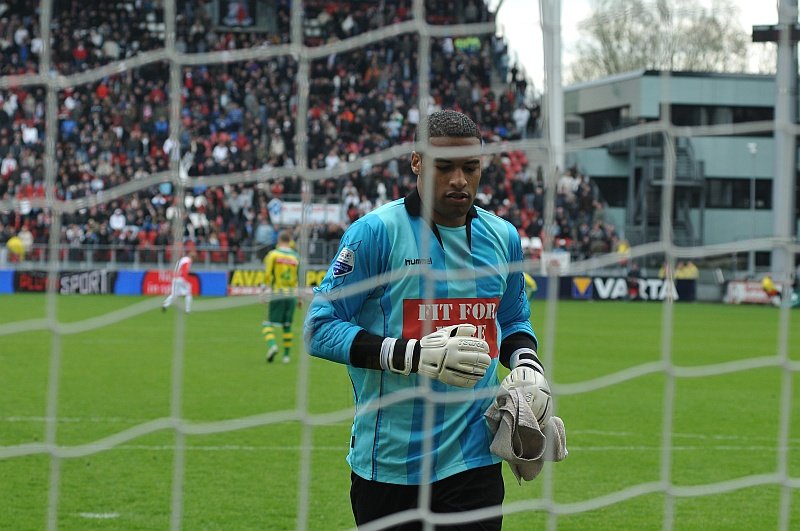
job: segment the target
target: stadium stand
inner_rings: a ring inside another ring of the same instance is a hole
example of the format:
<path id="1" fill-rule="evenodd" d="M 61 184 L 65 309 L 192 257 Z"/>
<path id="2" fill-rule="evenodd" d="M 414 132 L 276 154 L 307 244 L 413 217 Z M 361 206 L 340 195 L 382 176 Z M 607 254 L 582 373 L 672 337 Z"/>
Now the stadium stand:
<path id="1" fill-rule="evenodd" d="M 244 61 L 208 66 L 186 66 L 183 71 L 181 125 L 178 147 L 169 141 L 167 65 L 159 62 L 60 92 L 58 100 L 57 178 L 55 196 L 65 199 L 100 196 L 109 188 L 168 169 L 170 153 L 191 154 L 189 178 L 268 168 L 293 167 L 295 160 L 296 63 L 287 55 L 266 61 Z M 412 139 L 417 120 L 417 37 L 407 34 L 387 38 L 374 45 L 311 63 L 307 159 L 312 168 L 328 168 Z M 539 135 L 539 106 L 530 95 L 525 77 L 515 64 L 509 68 L 506 47 L 501 37 L 434 38 L 431 49 L 431 85 L 434 108 L 453 107 L 474 116 L 489 143 Z M 540 168 L 533 168 L 521 150 L 494 156 L 484 171 L 479 203 L 516 224 L 527 242 L 548 241 L 578 257 L 613 251 L 619 236 L 602 215 L 602 199 L 589 178 L 572 169 L 564 172 L 556 191 L 556 228 L 553 234 L 543 234 L 544 185 Z M 256 183 L 192 188 L 186 199 L 185 242 L 198 248 L 198 262 L 225 264 L 247 262 L 262 256 L 280 227 L 270 221 L 270 200 L 300 198 L 302 184 L 296 176 Z M 26 199 L 45 197 L 43 153 L 45 92 L 41 87 L 0 89 L 0 199 L 18 198 L 21 208 L 0 213 L 0 246 L 17 234 L 28 245 L 25 256 L 11 255 L 9 260 L 43 260 L 50 227 L 50 213 L 27 205 Z M 61 225 L 62 257 L 71 262 L 169 262 L 166 246 L 173 242 L 169 226 L 175 213 L 171 185 L 167 182 L 65 217 Z M 59 75 L 71 75 L 163 46 L 164 26 L 160 2 L 140 0 L 100 3 L 60 0 L 53 3 L 52 67 Z M 360 170 L 338 178 L 316 181 L 313 190 L 316 202 L 343 204 L 346 224 L 320 224 L 310 228 L 310 257 L 327 264 L 346 225 L 378 205 L 405 195 L 415 185 L 408 170 L 395 160 L 385 164 L 363 164 Z M 177 48 L 187 54 L 279 45 L 290 41 L 290 2 L 273 1 L 269 27 L 229 30 L 215 23 L 214 2 L 187 0 L 178 4 Z M 307 46 L 320 46 L 410 18 L 411 0 L 399 1 L 382 11 L 374 1 L 305 2 L 304 33 Z M 37 16 L 27 1 L 5 1 L 0 27 L 3 75 L 36 73 L 42 48 Z M 486 22 L 493 16 L 482 2 L 471 0 L 425 2 L 430 24 Z"/>

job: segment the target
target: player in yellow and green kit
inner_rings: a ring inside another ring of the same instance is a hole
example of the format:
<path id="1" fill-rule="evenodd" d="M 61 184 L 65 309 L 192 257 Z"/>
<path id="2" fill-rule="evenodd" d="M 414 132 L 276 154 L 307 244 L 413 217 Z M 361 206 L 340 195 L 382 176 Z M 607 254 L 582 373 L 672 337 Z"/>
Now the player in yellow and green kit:
<path id="1" fill-rule="evenodd" d="M 288 363 L 294 336 L 292 329 L 293 315 L 298 302 L 296 297 L 289 297 L 288 294 L 294 294 L 298 285 L 299 254 L 293 249 L 293 237 L 289 231 L 283 231 L 279 234 L 276 248 L 272 250 L 264 257 L 265 273 L 266 288 L 279 298 L 272 298 L 268 304 L 268 311 L 267 318 L 262 324 L 262 333 L 267 345 L 267 362 L 272 362 L 279 351 L 279 346 L 276 340 L 276 329 L 282 327 L 284 352 L 283 362 Z"/>
<path id="2" fill-rule="evenodd" d="M 529 302 L 533 302 L 533 301 L 538 290 L 538 286 L 536 281 L 531 275 L 526 272 L 523 272 L 526 296 L 527 296 Z"/>

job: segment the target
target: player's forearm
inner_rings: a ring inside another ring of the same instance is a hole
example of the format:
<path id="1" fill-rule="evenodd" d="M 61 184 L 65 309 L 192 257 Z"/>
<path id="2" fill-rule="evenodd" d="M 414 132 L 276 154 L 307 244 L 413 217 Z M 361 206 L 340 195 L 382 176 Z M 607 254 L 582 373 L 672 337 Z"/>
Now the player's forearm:
<path id="1" fill-rule="evenodd" d="M 382 370 L 388 362 L 394 367 L 402 367 L 405 363 L 405 358 L 409 340 L 388 338 L 360 330 L 355 336 L 351 344 L 349 352 L 349 364 L 355 367 Z M 527 363 L 543 373 L 543 367 L 536 353 L 538 347 L 535 337 L 523 332 L 518 332 L 509 336 L 501 343 L 499 360 L 504 366 L 511 368 L 522 363 Z M 413 348 L 411 372 L 417 372 L 420 354 L 420 347 L 418 343 L 408 348 Z M 381 363 L 381 351 L 389 348 L 384 364 Z M 387 343 L 387 339 L 395 342 L 391 344 Z"/>
<path id="2" fill-rule="evenodd" d="M 320 302 L 316 297 L 312 301 L 304 325 L 304 337 L 306 349 L 311 355 L 339 363 L 350 364 L 350 352 L 351 346 L 357 334 L 364 329 L 358 326 L 337 317 L 330 306 L 324 302 Z"/>
<path id="3" fill-rule="evenodd" d="M 354 338 L 350 351 L 351 365 L 383 371 L 405 376 L 414 373 L 437 380 L 445 384 L 467 388 L 474 387 L 477 382 L 482 379 L 491 363 L 487 341 L 475 336 L 477 329 L 475 325 L 463 323 L 444 327 L 425 335 L 420 339 L 405 339 L 379 336 L 363 331 Z"/>
<path id="4" fill-rule="evenodd" d="M 350 348 L 349 358 L 351 366 L 379 370 L 385 370 L 388 366 L 395 367 L 405 367 L 407 353 L 411 360 L 410 372 L 417 372 L 420 355 L 420 347 L 419 342 L 415 340 L 388 338 L 362 331 L 355 336 Z M 408 343 L 413 340 L 413 344 Z M 383 363 L 381 359 L 383 353 Z"/>

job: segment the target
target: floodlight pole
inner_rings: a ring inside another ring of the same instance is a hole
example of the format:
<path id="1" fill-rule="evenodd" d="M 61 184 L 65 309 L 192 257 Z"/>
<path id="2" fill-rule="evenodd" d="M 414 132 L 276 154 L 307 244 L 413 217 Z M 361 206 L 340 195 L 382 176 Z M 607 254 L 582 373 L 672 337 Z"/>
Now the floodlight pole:
<path id="1" fill-rule="evenodd" d="M 797 121 L 797 101 L 798 67 L 797 44 L 800 33 L 798 22 L 798 0 L 780 0 L 778 4 L 778 26 L 753 26 L 753 42 L 777 42 L 775 122 L 775 163 L 772 193 L 773 221 L 773 235 L 784 241 L 791 241 L 796 235 L 796 221 L 794 211 L 796 189 L 797 159 L 795 138 L 792 128 Z M 785 286 L 789 286 L 791 282 L 792 257 L 785 246 L 772 249 L 771 267 L 775 280 Z"/>
<path id="2" fill-rule="evenodd" d="M 547 116 L 547 135 L 551 152 L 550 162 L 552 171 L 563 172 L 565 160 L 564 105 L 561 71 L 562 66 L 561 27 L 561 0 L 540 0 L 543 35 L 543 53 L 545 77 L 544 99 L 545 103 L 545 116 Z"/>

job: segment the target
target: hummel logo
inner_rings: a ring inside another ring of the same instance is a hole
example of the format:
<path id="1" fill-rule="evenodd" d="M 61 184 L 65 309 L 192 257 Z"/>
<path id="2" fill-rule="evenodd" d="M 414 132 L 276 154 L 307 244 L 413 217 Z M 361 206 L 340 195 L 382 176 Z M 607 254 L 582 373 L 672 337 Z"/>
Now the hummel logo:
<path id="1" fill-rule="evenodd" d="M 432 258 L 418 258 L 414 259 L 406 258 L 404 262 L 406 266 L 419 265 L 425 264 L 432 265 Z"/>

